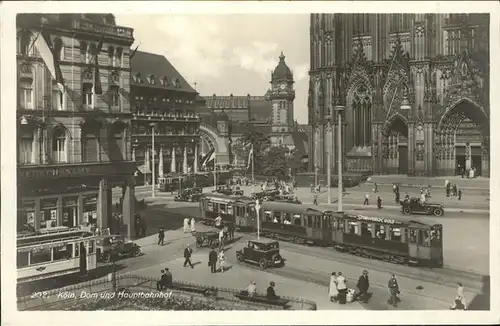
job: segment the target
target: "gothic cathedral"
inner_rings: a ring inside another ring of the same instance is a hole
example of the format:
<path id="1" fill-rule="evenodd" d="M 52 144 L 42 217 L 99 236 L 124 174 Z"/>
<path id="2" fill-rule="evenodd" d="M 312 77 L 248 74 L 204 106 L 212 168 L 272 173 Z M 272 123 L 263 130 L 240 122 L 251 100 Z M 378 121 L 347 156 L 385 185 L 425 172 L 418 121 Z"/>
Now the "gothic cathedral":
<path id="1" fill-rule="evenodd" d="M 331 153 L 332 171 L 336 171 L 337 153 L 337 115 L 335 108 L 342 107 L 342 159 L 344 171 L 353 173 L 402 174 L 425 176 L 455 175 L 473 167 L 479 175 L 489 176 L 490 146 L 489 69 L 489 14 L 312 14 L 310 25 L 310 79 L 308 105 L 310 131 L 309 140 L 309 170 L 326 173 L 328 153 Z"/>

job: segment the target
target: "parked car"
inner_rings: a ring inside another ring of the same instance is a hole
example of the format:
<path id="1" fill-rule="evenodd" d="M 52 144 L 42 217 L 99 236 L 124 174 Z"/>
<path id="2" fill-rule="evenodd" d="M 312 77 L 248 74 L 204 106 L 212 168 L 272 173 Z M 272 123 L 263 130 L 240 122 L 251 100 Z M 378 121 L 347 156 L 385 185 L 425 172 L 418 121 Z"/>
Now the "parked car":
<path id="1" fill-rule="evenodd" d="M 408 215 L 414 214 L 418 214 L 433 215 L 438 217 L 444 215 L 444 209 L 442 204 L 430 203 L 426 202 L 422 203 L 419 198 L 411 198 L 408 200 L 400 201 L 401 206 L 403 214 Z"/>
<path id="2" fill-rule="evenodd" d="M 234 195 L 243 196 L 244 192 L 238 187 L 234 188 L 226 186 L 219 186 L 216 188 L 217 189 L 211 192 L 220 193 L 226 195 Z"/>
<path id="3" fill-rule="evenodd" d="M 265 240 L 252 240 L 247 242 L 247 246 L 240 250 L 236 252 L 236 257 L 239 262 L 248 262 L 257 264 L 263 269 L 270 267 L 276 267 L 284 265 L 284 260 L 279 251 L 279 244 L 277 241 Z"/>
<path id="4" fill-rule="evenodd" d="M 199 201 L 200 198 L 202 194 L 202 188 L 189 188 L 181 191 L 175 196 L 174 201 L 185 201 L 192 202 Z"/>
<path id="5" fill-rule="evenodd" d="M 119 235 L 110 235 L 106 236 L 103 236 L 97 239 L 96 243 L 97 255 L 99 261 L 109 262 L 115 260 L 122 258 L 129 257 L 136 257 L 142 255 L 141 247 L 134 242 L 130 240 L 128 240 L 124 237 Z"/>

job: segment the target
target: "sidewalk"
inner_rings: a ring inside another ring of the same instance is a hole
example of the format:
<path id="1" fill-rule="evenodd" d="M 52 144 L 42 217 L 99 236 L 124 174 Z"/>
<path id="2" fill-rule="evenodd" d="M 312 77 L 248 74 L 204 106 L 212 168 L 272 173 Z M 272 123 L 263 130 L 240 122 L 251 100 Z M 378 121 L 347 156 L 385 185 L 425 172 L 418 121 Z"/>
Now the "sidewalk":
<path id="1" fill-rule="evenodd" d="M 420 188 L 421 186 L 426 187 L 430 185 L 434 188 L 445 188 L 444 184 L 447 179 L 453 184 L 457 184 L 458 187 L 464 189 L 490 189 L 490 178 L 479 177 L 472 179 L 461 178 L 460 176 L 436 177 L 414 177 L 402 175 L 374 175 L 369 177 L 369 181 L 366 183 L 376 183 L 380 185 L 392 185 L 395 183 L 401 186 Z"/>

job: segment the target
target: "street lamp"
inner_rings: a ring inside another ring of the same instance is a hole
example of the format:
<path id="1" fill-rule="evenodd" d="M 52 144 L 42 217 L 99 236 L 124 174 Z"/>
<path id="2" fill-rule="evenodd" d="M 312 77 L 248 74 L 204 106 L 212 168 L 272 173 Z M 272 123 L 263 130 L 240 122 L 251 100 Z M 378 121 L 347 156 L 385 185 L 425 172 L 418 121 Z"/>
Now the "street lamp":
<path id="1" fill-rule="evenodd" d="M 338 164 L 337 162 L 338 168 L 338 199 L 337 212 L 343 212 L 342 201 L 343 191 L 342 168 L 342 138 L 341 140 L 342 134 L 342 114 L 344 110 L 344 106 L 335 106 L 335 110 L 338 114 L 338 119 L 337 138 L 338 142 L 337 146 L 338 152 Z"/>
<path id="2" fill-rule="evenodd" d="M 151 123 L 150 125 L 152 130 L 152 198 L 155 198 L 155 128 L 156 124 L 155 123 Z"/>
<path id="3" fill-rule="evenodd" d="M 315 165 L 315 189 L 317 189 L 318 183 L 318 174 L 319 166 L 317 162 Z"/>

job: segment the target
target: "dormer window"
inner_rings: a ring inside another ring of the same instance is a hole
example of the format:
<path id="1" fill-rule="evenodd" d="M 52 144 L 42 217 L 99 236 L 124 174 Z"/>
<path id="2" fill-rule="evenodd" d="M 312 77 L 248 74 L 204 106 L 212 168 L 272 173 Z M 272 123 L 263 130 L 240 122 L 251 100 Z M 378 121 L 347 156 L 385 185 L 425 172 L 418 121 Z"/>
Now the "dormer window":
<path id="1" fill-rule="evenodd" d="M 154 75 L 149 75 L 148 79 L 148 83 L 152 85 L 156 84 L 155 83 Z"/>
<path id="2" fill-rule="evenodd" d="M 175 86 L 176 88 L 180 88 L 180 80 L 181 79 L 177 78 L 175 80 Z"/>
<path id="3" fill-rule="evenodd" d="M 165 87 L 169 85 L 168 77 L 164 76 L 162 79 L 162 81 L 161 81 L 163 86 L 165 86 Z"/>
<path id="4" fill-rule="evenodd" d="M 139 73 L 137 74 L 136 74 L 135 78 L 135 82 L 138 83 L 142 83 L 141 74 Z"/>

